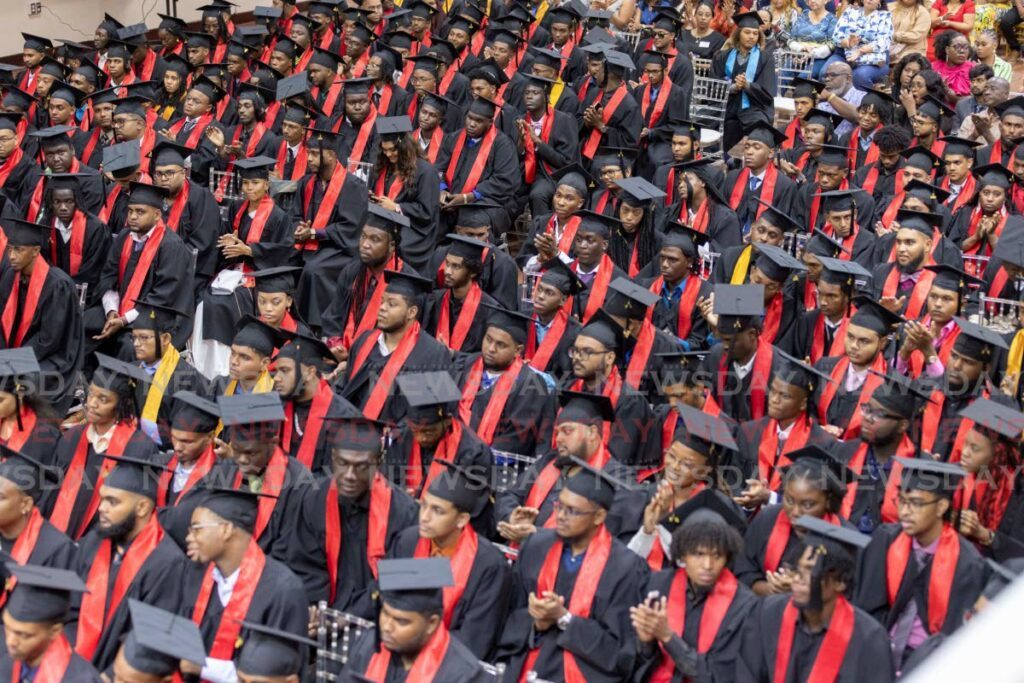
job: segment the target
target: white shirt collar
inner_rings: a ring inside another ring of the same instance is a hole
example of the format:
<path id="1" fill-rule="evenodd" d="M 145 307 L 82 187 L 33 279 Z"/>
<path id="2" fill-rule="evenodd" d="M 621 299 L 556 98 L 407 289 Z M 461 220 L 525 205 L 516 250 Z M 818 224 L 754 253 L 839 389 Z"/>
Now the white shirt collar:
<path id="1" fill-rule="evenodd" d="M 234 587 L 240 575 L 241 566 L 233 572 L 230 576 L 224 577 L 215 565 L 211 576 L 217 585 L 218 595 L 222 606 L 227 606 L 230 601 Z"/>
<path id="2" fill-rule="evenodd" d="M 108 447 L 116 425 L 116 423 L 105 432 L 100 434 L 91 423 L 87 428 L 86 433 L 86 437 L 96 453 L 104 453 Z"/>
<path id="3" fill-rule="evenodd" d="M 776 429 L 777 438 L 782 441 L 787 440 L 792 430 L 797 421 L 793 421 L 787 428 L 781 429 L 777 424 Z"/>
<path id="4" fill-rule="evenodd" d="M 143 242 L 147 241 L 154 231 L 156 226 L 155 226 L 148 231 L 140 235 L 139 233 L 134 232 L 130 232 L 130 236 L 134 241 L 139 242 Z"/>
<path id="5" fill-rule="evenodd" d="M 750 360 L 743 364 L 742 365 L 734 361 L 733 366 L 734 370 L 741 381 L 751 372 L 756 358 L 756 353 L 751 356 Z"/>

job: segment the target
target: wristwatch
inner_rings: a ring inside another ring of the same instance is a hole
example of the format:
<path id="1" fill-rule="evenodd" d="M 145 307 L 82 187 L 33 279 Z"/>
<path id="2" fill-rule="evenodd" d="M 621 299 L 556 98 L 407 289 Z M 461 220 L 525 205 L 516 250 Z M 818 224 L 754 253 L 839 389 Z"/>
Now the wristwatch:
<path id="1" fill-rule="evenodd" d="M 559 630 L 564 631 L 566 630 L 573 617 L 572 612 L 567 611 L 557 620 L 556 625 Z"/>

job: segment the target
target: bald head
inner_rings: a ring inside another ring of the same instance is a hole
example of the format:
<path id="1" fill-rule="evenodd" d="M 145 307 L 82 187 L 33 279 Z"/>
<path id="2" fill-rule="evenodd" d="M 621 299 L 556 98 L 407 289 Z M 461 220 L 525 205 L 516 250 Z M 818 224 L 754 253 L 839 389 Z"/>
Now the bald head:
<path id="1" fill-rule="evenodd" d="M 982 103 L 989 107 L 995 107 L 1004 102 L 1009 98 L 1010 88 L 1010 83 L 1005 79 L 998 77 L 993 77 L 988 80 L 985 85 L 980 99 Z"/>
<path id="2" fill-rule="evenodd" d="M 849 64 L 845 62 L 836 62 L 828 65 L 823 74 L 823 79 L 826 84 L 826 88 L 840 96 L 846 93 L 852 85 L 852 70 Z"/>

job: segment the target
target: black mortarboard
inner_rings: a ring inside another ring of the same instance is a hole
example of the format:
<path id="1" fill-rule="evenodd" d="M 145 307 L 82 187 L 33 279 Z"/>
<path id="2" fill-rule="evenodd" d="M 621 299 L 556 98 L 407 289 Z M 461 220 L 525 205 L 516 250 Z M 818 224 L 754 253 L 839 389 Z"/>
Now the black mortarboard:
<path id="1" fill-rule="evenodd" d="M 601 214 L 588 210 L 579 210 L 574 215 L 580 217 L 581 221 L 577 229 L 577 233 L 582 232 L 592 233 L 607 239 L 610 235 L 612 230 L 622 223 L 616 218 Z"/>
<path id="2" fill-rule="evenodd" d="M 109 13 L 105 13 L 104 18 L 97 27 L 108 32 L 111 36 L 116 34 L 117 30 L 123 27 L 123 25 L 120 21 L 113 17 Z"/>
<path id="3" fill-rule="evenodd" d="M 586 198 L 589 193 L 589 188 L 592 180 L 590 175 L 578 163 L 574 162 L 558 169 L 552 174 L 552 178 L 557 185 L 565 185 L 572 188 L 578 192 L 582 197 Z"/>
<path id="4" fill-rule="evenodd" d="M 757 11 L 745 11 L 733 15 L 732 19 L 738 28 L 760 28 L 764 23 Z"/>
<path id="5" fill-rule="evenodd" d="M 197 507 L 204 508 L 247 533 L 252 533 L 256 522 L 259 500 L 267 495 L 255 493 L 247 489 L 236 489 L 214 486 L 205 487 L 205 494 L 199 503 Z"/>
<path id="6" fill-rule="evenodd" d="M 10 246 L 29 247 L 35 246 L 44 247 L 48 244 L 51 230 L 49 226 L 15 218 L 0 218 L 0 224 Z"/>
<path id="7" fill-rule="evenodd" d="M 283 101 L 289 98 L 303 95 L 309 92 L 310 87 L 307 72 L 302 72 L 279 80 L 276 85 L 276 97 L 278 101 Z"/>
<path id="8" fill-rule="evenodd" d="M 430 424 L 452 415 L 461 398 L 461 392 L 449 373 L 444 371 L 400 374 L 397 379 L 398 386 L 408 403 L 407 421 Z"/>
<path id="9" fill-rule="evenodd" d="M 141 164 L 140 146 L 136 141 L 130 141 L 103 148 L 103 159 L 102 166 L 103 170 L 110 173 L 115 177 L 128 177 L 138 169 Z"/>
<path id="10" fill-rule="evenodd" d="M 72 140 L 68 134 L 79 129 L 64 125 L 56 125 L 31 132 L 29 135 L 40 140 L 41 147 L 45 150 L 66 146 L 73 146 Z"/>
<path id="11" fill-rule="evenodd" d="M 1012 171 L 999 163 L 995 163 L 973 168 L 972 173 L 977 177 L 979 190 L 985 186 L 993 186 L 1008 190 L 1013 182 L 1015 177 Z"/>
<path id="12" fill-rule="evenodd" d="M 450 562 L 447 558 L 424 558 L 422 559 L 399 559 L 381 560 L 378 564 L 378 580 L 382 600 L 394 609 L 423 613 L 440 613 L 443 608 L 443 589 L 455 585 Z"/>
<path id="13" fill-rule="evenodd" d="M 748 140 L 762 143 L 772 148 L 776 148 L 786 140 L 786 135 L 777 129 L 767 121 L 758 121 L 746 128 L 744 132 Z"/>
<path id="14" fill-rule="evenodd" d="M 900 153 L 906 160 L 907 165 L 920 169 L 928 173 L 932 173 L 942 165 L 942 159 L 926 148 L 921 146 L 915 146 L 905 150 Z"/>
<path id="15" fill-rule="evenodd" d="M 461 110 L 460 104 L 438 93 L 427 93 L 423 99 L 422 106 L 434 109 L 443 114 L 451 107 L 456 111 Z"/>
<path id="16" fill-rule="evenodd" d="M 980 286 L 985 285 L 984 281 L 950 265 L 943 263 L 925 266 L 924 268 L 936 274 L 933 280 L 932 285 L 948 291 L 956 292 L 963 295 L 971 285 Z"/>
<path id="17" fill-rule="evenodd" d="M 981 362 L 988 363 L 992 361 L 994 349 L 999 348 L 1008 350 L 1008 345 L 1000 334 L 986 327 L 982 326 L 960 317 L 954 315 L 954 320 L 960 329 L 960 333 L 954 343 L 954 350 L 967 357 Z"/>
<path id="18" fill-rule="evenodd" d="M 605 304 L 605 309 L 610 315 L 629 319 L 640 320 L 644 319 L 648 310 L 661 299 L 658 295 L 628 279 L 620 276 L 611 282 L 609 294 Z"/>
<path id="19" fill-rule="evenodd" d="M 675 32 L 680 28 L 682 22 L 677 11 L 673 7 L 666 6 L 655 9 L 655 17 L 652 24 L 655 28 L 664 29 Z"/>
<path id="20" fill-rule="evenodd" d="M 820 147 L 822 151 L 818 161 L 820 167 L 821 164 L 843 168 L 848 167 L 848 150 L 845 146 L 825 144 Z"/>
<path id="21" fill-rule="evenodd" d="M 217 404 L 190 391 L 178 391 L 173 396 L 174 402 L 170 428 L 196 433 L 212 432 L 218 426 L 220 419 L 220 410 Z"/>
<path id="22" fill-rule="evenodd" d="M 271 293 L 281 293 L 292 294 L 295 284 L 295 274 L 302 269 L 295 266 L 278 266 L 251 272 L 250 276 L 255 280 L 255 287 L 258 292 Z"/>
<path id="23" fill-rule="evenodd" d="M 484 251 L 490 248 L 488 244 L 476 239 L 454 233 L 450 233 L 446 237 L 450 244 L 448 251 L 450 254 L 461 257 L 481 261 L 482 257 Z"/>
<path id="24" fill-rule="evenodd" d="M 576 473 L 569 476 L 565 483 L 565 489 L 590 501 L 606 510 L 610 509 L 614 502 L 617 490 L 629 490 L 630 486 L 626 483 L 574 456 L 570 456 L 574 466 L 579 468 Z"/>
<path id="25" fill-rule="evenodd" d="M 559 51 L 534 46 L 530 46 L 527 51 L 529 55 L 532 55 L 535 61 L 550 68 L 561 71 L 563 57 Z"/>
<path id="26" fill-rule="evenodd" d="M 1016 96 L 1005 101 L 1000 104 L 993 106 L 1000 116 L 1012 115 L 1024 117 L 1024 96 Z"/>
<path id="27" fill-rule="evenodd" d="M 256 6 L 253 11 L 254 17 L 258 18 L 273 19 L 279 19 L 282 15 L 282 9 L 278 7 L 268 6 Z"/>
<path id="28" fill-rule="evenodd" d="M 1017 443 L 1024 439 L 1024 413 L 1002 402 L 979 396 L 959 412 L 959 416 L 974 421 L 974 429 L 983 429 L 988 430 Z"/>
<path id="29" fill-rule="evenodd" d="M 807 271 L 806 266 L 789 252 L 779 247 L 768 244 L 758 244 L 755 248 L 759 254 L 754 264 L 762 274 L 774 281 L 784 283 L 788 280 L 794 271 Z"/>
<path id="30" fill-rule="evenodd" d="M 822 197 L 822 208 L 826 211 L 847 211 L 855 208 L 854 195 L 862 190 L 857 189 L 839 189 L 818 193 L 816 196 Z"/>
<path id="31" fill-rule="evenodd" d="M 905 184 L 904 191 L 909 195 L 927 202 L 943 203 L 950 197 L 950 192 L 930 183 L 924 182 L 917 179 L 913 179 Z"/>
<path id="32" fill-rule="evenodd" d="M 412 16 L 429 19 L 439 10 L 423 1 L 418 1 L 409 4 L 408 8 Z"/>
<path id="33" fill-rule="evenodd" d="M 270 172 L 277 162 L 274 158 L 265 156 L 258 156 L 253 158 L 239 159 L 234 162 L 235 167 L 238 169 L 240 178 L 245 179 L 258 179 L 269 180 Z"/>
<path id="34" fill-rule="evenodd" d="M 123 398 L 134 399 L 136 387 L 139 381 L 139 373 L 145 376 L 146 372 L 137 366 L 131 366 L 115 358 L 110 357 L 103 354 L 97 353 L 98 366 L 90 379 L 90 384 L 102 389 L 114 392 Z"/>
<path id="35" fill-rule="evenodd" d="M 54 47 L 52 41 L 48 38 L 38 36 L 26 33 L 22 33 L 25 48 L 34 50 L 39 52 L 43 52 L 50 50 Z"/>
<path id="36" fill-rule="evenodd" d="M 284 344 L 278 354 L 277 359 L 287 358 L 299 363 L 322 369 L 326 360 L 332 358 L 332 354 L 328 346 L 319 339 L 300 332 L 286 333 L 289 338 L 288 342 Z"/>
<path id="37" fill-rule="evenodd" d="M 49 75 L 54 77 L 59 80 L 65 79 L 70 70 L 60 62 L 46 55 L 42 61 L 39 68 L 41 74 Z"/>
<path id="38" fill-rule="evenodd" d="M 360 94 L 368 94 L 374 83 L 374 79 L 366 77 L 362 78 L 349 78 L 343 82 L 343 92 L 344 96 Z"/>
<path id="39" fill-rule="evenodd" d="M 216 42 L 216 38 L 208 33 L 202 32 L 186 32 L 187 41 L 186 42 L 188 48 L 205 48 L 209 50 L 212 50 Z"/>
<path id="40" fill-rule="evenodd" d="M 803 515 L 793 523 L 805 531 L 804 543 L 811 546 L 824 542 L 841 544 L 855 557 L 857 551 L 866 547 L 871 540 L 871 536 L 862 533 L 854 529 L 831 523 L 819 518 L 808 515 Z"/>
<path id="41" fill-rule="evenodd" d="M 0 477 L 10 482 L 17 488 L 34 500 L 39 501 L 48 479 L 56 483 L 60 477 L 58 473 L 43 463 L 19 451 L 14 450 L 5 445 L 0 445 L 0 451 L 4 459 L 0 462 Z"/>
<path id="42" fill-rule="evenodd" d="M 7 570 L 13 575 L 17 582 L 8 597 L 5 608 L 6 613 L 18 621 L 32 623 L 61 623 L 68 620 L 72 594 L 87 593 L 89 590 L 83 579 L 73 571 L 37 565 L 21 565 L 13 561 L 5 563 Z"/>
<path id="43" fill-rule="evenodd" d="M 753 284 L 738 285 L 716 284 L 714 290 L 714 311 L 719 317 L 718 329 L 720 333 L 737 333 L 755 326 L 759 326 L 764 310 L 764 286 Z"/>
<path id="44" fill-rule="evenodd" d="M 726 524 L 734 528 L 742 534 L 747 529 L 747 520 L 741 509 L 724 493 L 712 488 L 706 488 L 694 495 L 670 513 L 662 520 L 661 525 L 671 533 L 681 526 L 693 521 L 704 519 L 713 519 L 717 522 Z"/>
<path id="45" fill-rule="evenodd" d="M 202 75 L 194 79 L 190 89 L 199 91 L 208 97 L 212 105 L 216 104 L 227 94 L 225 90 L 205 75 Z"/>
<path id="46" fill-rule="evenodd" d="M 653 201 L 662 199 L 666 196 L 665 192 L 647 180 L 641 177 L 629 177 L 615 180 L 614 182 L 621 190 L 619 197 L 623 202 L 635 207 L 649 207 Z"/>
<path id="47" fill-rule="evenodd" d="M 162 209 L 164 199 L 170 196 L 167 188 L 134 181 L 130 183 L 130 191 L 128 201 L 128 205 L 144 205 Z"/>
<path id="48" fill-rule="evenodd" d="M 718 447 L 734 451 L 738 449 L 730 423 L 721 417 L 697 409 L 685 404 L 678 404 L 675 408 L 679 414 L 685 435 L 680 442 L 698 452 L 706 455 L 710 454 L 713 447 Z"/>
<path id="49" fill-rule="evenodd" d="M 792 386 L 798 387 L 809 393 L 813 393 L 816 387 L 820 386 L 832 380 L 829 375 L 776 347 L 774 347 L 775 356 L 779 361 L 779 365 L 773 376 Z"/>
<path id="50" fill-rule="evenodd" d="M 917 106 L 917 113 L 925 116 L 939 122 L 942 117 L 951 117 L 955 114 L 954 110 L 943 102 L 932 95 L 928 94 L 923 102 Z"/>
<path id="51" fill-rule="evenodd" d="M 635 70 L 635 66 L 631 58 L 626 54 L 617 50 L 608 50 L 605 52 L 606 70 L 622 73 Z"/>
<path id="52" fill-rule="evenodd" d="M 607 350 L 620 355 L 624 347 L 624 335 L 622 327 L 603 309 L 599 309 L 580 330 L 578 335 L 592 339 L 603 345 Z"/>
<path id="53" fill-rule="evenodd" d="M 271 356 L 279 340 L 277 331 L 258 318 L 249 314 L 240 319 L 237 325 L 235 334 L 232 341 L 232 345 L 246 346 L 253 349 L 263 356 Z"/>
<path id="54" fill-rule="evenodd" d="M 959 155 L 973 158 L 975 148 L 982 146 L 982 143 L 972 140 L 955 136 L 947 136 L 939 138 L 940 143 L 945 141 L 946 145 L 943 151 L 943 156 L 950 155 Z"/>
<path id="55" fill-rule="evenodd" d="M 892 107 L 896 102 L 894 98 L 888 93 L 879 90 L 871 89 L 866 91 L 858 108 L 869 106 L 879 109 L 890 111 Z"/>
<path id="56" fill-rule="evenodd" d="M 710 242 L 708 235 L 676 221 L 669 221 L 662 237 L 662 247 L 675 247 L 680 249 L 684 254 L 692 259 L 697 258 L 699 248 Z"/>
<path id="57" fill-rule="evenodd" d="M 29 346 L 0 349 L 0 390 L 6 391 L 10 393 L 14 392 L 19 378 L 37 378 L 41 370 L 34 349 Z"/>
<path id="58" fill-rule="evenodd" d="M 903 419 L 911 420 L 918 411 L 929 399 L 929 394 L 922 390 L 911 380 L 903 375 L 897 374 L 884 374 L 869 370 L 873 374 L 882 378 L 884 382 L 871 394 L 871 399 L 877 402 L 887 410 Z"/>
<path id="59" fill-rule="evenodd" d="M 159 13 L 157 16 L 161 19 L 157 29 L 163 29 L 172 31 L 182 35 L 187 28 L 188 24 L 181 18 Z"/>
<path id="60" fill-rule="evenodd" d="M 805 246 L 805 252 L 808 252 L 820 258 L 825 257 L 837 258 L 841 254 L 847 251 L 840 242 L 825 233 L 819 229 L 815 228 Z"/>
<path id="61" fill-rule="evenodd" d="M 368 205 L 368 213 L 365 225 L 387 231 L 393 235 L 399 234 L 402 229 L 410 226 L 409 219 L 403 214 L 386 209 L 377 204 L 370 202 Z"/>
<path id="62" fill-rule="evenodd" d="M 598 425 L 604 422 L 615 421 L 615 412 L 610 400 L 605 395 L 565 390 L 561 390 L 558 397 L 561 407 L 556 417 L 556 423 L 560 424 L 569 422 L 590 425 Z"/>
<path id="63" fill-rule="evenodd" d="M 69 103 L 75 108 L 79 108 L 87 97 L 86 93 L 65 82 L 56 82 L 52 87 L 48 97 L 51 99 L 59 99 Z"/>
<path id="64" fill-rule="evenodd" d="M 761 214 L 760 219 L 764 221 L 769 225 L 774 227 L 784 232 L 791 232 L 802 229 L 803 226 L 794 218 L 788 214 L 762 200 L 756 199 L 760 204 L 765 207 L 765 211 Z"/>
<path id="65" fill-rule="evenodd" d="M 156 501 L 161 475 L 166 468 L 162 464 L 139 458 L 124 456 L 115 456 L 107 454 L 105 458 L 115 463 L 105 479 L 103 485 L 112 488 L 144 496 Z"/>
<path id="66" fill-rule="evenodd" d="M 554 287 L 567 296 L 575 295 L 584 290 L 585 286 L 573 269 L 557 258 L 543 264 L 544 270 L 539 281 Z"/>
<path id="67" fill-rule="evenodd" d="M 316 115 L 313 111 L 297 101 L 292 101 L 287 103 L 285 109 L 284 120 L 297 124 L 305 128 L 309 125 L 310 121 L 314 119 Z"/>
<path id="68" fill-rule="evenodd" d="M 183 167 L 187 164 L 185 160 L 189 158 L 194 151 L 193 149 L 169 140 L 160 140 L 151 153 L 154 167 L 171 165 Z"/>
<path id="69" fill-rule="evenodd" d="M 484 227 L 490 227 L 493 221 L 491 210 L 502 207 L 496 203 L 485 200 L 464 205 L 458 208 L 455 224 L 456 228 L 461 227 L 479 228 Z"/>
<path id="70" fill-rule="evenodd" d="M 582 18 L 581 14 L 570 4 L 566 4 L 550 9 L 547 14 L 547 17 L 551 23 L 557 23 L 570 25 Z"/>
<path id="71" fill-rule="evenodd" d="M 493 119 L 499 106 L 496 102 L 480 96 L 476 96 L 471 99 L 468 109 L 469 112 L 485 118 L 489 120 Z"/>
<path id="72" fill-rule="evenodd" d="M 302 674 L 305 667 L 307 648 L 316 649 L 317 645 L 316 641 L 294 633 L 258 623 L 247 621 L 240 622 L 245 630 L 242 645 L 235 662 L 236 669 L 244 675 L 258 677 L 280 677 L 285 678 Z"/>
<path id="73" fill-rule="evenodd" d="M 307 144 L 310 148 L 331 150 L 337 152 L 339 143 L 341 138 L 341 134 L 321 128 L 315 127 L 306 129 L 309 134 L 307 138 Z"/>
<path id="74" fill-rule="evenodd" d="M 377 453 L 381 452 L 384 434 L 387 427 L 386 423 L 366 418 L 361 415 L 352 415 L 328 414 L 324 419 L 332 423 L 333 447 L 349 450 Z"/>
<path id="75" fill-rule="evenodd" d="M 136 302 L 136 309 L 139 314 L 129 327 L 133 329 L 150 330 L 161 332 L 173 332 L 177 329 L 178 321 L 188 317 L 186 313 L 171 307 L 154 303 L 141 299 Z"/>
<path id="76" fill-rule="evenodd" d="M 942 218 L 940 214 L 929 212 L 920 212 L 907 209 L 899 209 L 897 213 L 897 220 L 901 229 L 911 229 L 919 232 L 930 238 L 934 237 L 934 229 L 941 224 Z"/>
<path id="77" fill-rule="evenodd" d="M 114 100 L 116 104 L 114 115 L 126 114 L 135 116 L 141 119 L 146 118 L 146 103 L 150 100 L 137 96 L 130 96 L 123 98 Z M 115 92 L 121 89 L 117 88 Z M 139 145 L 133 142 L 132 144 Z"/>
<path id="78" fill-rule="evenodd" d="M 479 515 L 489 502 L 491 495 L 490 486 L 486 480 L 447 460 L 437 459 L 434 460 L 444 466 L 445 470 L 432 480 L 426 492 L 451 503 L 460 511 L 469 513 L 473 517 Z"/>
<path id="79" fill-rule="evenodd" d="M 489 30 L 487 34 L 487 40 L 491 43 L 502 43 L 514 48 L 518 46 L 522 41 L 520 37 L 513 31 L 502 26 L 498 26 Z"/>
<path id="80" fill-rule="evenodd" d="M 526 344 L 529 326 L 533 324 L 531 317 L 515 311 L 511 311 L 499 306 L 484 303 L 481 305 L 489 310 L 486 325 L 502 330 L 509 334 L 517 344 Z"/>
<path id="81" fill-rule="evenodd" d="M 4 106 L 12 106 L 22 110 L 27 110 L 36 99 L 35 96 L 16 87 L 6 87 L 3 99 Z M 5 128 L 10 129 L 14 128 L 23 115 L 17 112 L 4 112 L 4 118 Z"/>
<path id="82" fill-rule="evenodd" d="M 385 270 L 384 274 L 387 292 L 400 294 L 409 298 L 415 301 L 422 295 L 427 293 L 432 290 L 433 285 L 432 281 L 414 274 L 389 270 Z"/>
<path id="83" fill-rule="evenodd" d="M 856 286 L 864 284 L 871 278 L 870 272 L 854 260 L 848 261 L 819 255 L 816 257 L 820 260 L 823 269 L 821 276 L 824 281 L 845 288 L 848 293 L 853 291 Z"/>
<path id="84" fill-rule="evenodd" d="M 655 352 L 655 356 L 662 360 L 661 366 L 658 371 L 662 387 L 678 384 L 682 384 L 690 386 L 706 386 L 706 378 L 699 372 L 702 359 L 707 353 L 703 351 L 690 351 L 674 350 L 665 352 Z"/>
<path id="85" fill-rule="evenodd" d="M 127 663 L 136 671 L 160 677 L 168 677 L 178 672 L 182 659 L 202 666 L 205 661 L 206 651 L 198 625 L 190 619 L 153 606 L 129 597 L 128 604 L 131 620 L 131 630 L 123 642 L 122 653 Z"/>
<path id="86" fill-rule="evenodd" d="M 824 126 L 828 131 L 833 131 L 844 121 L 843 117 L 835 113 L 825 111 L 817 108 L 813 108 L 807 112 L 804 118 L 805 124 L 820 125 Z"/>
<path id="87" fill-rule="evenodd" d="M 705 158 L 692 160 L 673 165 L 682 172 L 692 172 L 705 186 L 707 192 L 720 204 L 727 204 L 726 198 L 723 196 L 724 174 L 717 165 L 715 159 L 704 157 Z"/>
<path id="88" fill-rule="evenodd" d="M 894 327 L 905 320 L 901 316 L 887 309 L 871 298 L 866 296 L 861 296 L 854 299 L 857 310 L 850 319 L 850 324 L 868 329 L 883 337 L 888 335 Z"/>
<path id="89" fill-rule="evenodd" d="M 323 25 L 319 22 L 306 14 L 298 13 L 294 13 L 291 18 L 293 22 L 305 26 L 311 34 L 317 31 Z"/>
<path id="90" fill-rule="evenodd" d="M 817 102 L 817 95 L 825 90 L 826 84 L 823 82 L 801 76 L 796 76 L 791 80 L 792 88 L 791 97 L 795 98 L 799 98 L 803 97 L 810 98 Z"/>
<path id="91" fill-rule="evenodd" d="M 998 240 L 993 250 L 992 258 L 1001 262 L 1024 268 L 1024 218 L 1011 214 L 1007 218 L 1003 231 L 1002 237 Z"/>
<path id="92" fill-rule="evenodd" d="M 857 474 L 847 467 L 845 463 L 827 450 L 818 445 L 808 445 L 789 453 L 789 457 L 794 463 L 802 462 L 813 467 L 820 467 L 827 475 L 831 475 L 830 480 L 841 484 L 849 484 L 857 480 Z"/>
<path id="93" fill-rule="evenodd" d="M 960 465 L 953 463 L 940 462 L 929 458 L 917 458 L 895 457 L 903 467 L 900 484 L 901 490 L 908 491 L 921 491 L 932 492 L 945 497 L 952 497 L 958 487 L 960 482 L 967 473 Z"/>

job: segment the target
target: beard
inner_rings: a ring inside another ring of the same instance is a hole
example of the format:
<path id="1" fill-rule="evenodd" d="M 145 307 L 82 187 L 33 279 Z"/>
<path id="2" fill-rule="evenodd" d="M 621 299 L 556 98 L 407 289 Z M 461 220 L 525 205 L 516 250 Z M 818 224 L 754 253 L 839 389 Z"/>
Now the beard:
<path id="1" fill-rule="evenodd" d="M 101 539 L 110 539 L 116 542 L 123 541 L 135 527 L 135 521 L 134 517 L 129 515 L 121 522 L 112 524 L 106 528 L 101 525 L 97 525 L 97 532 Z"/>
<path id="2" fill-rule="evenodd" d="M 900 273 L 907 274 L 911 274 L 917 272 L 921 268 L 925 255 L 923 252 L 920 256 L 911 261 L 906 264 L 900 264 L 897 260 L 896 266 Z"/>

